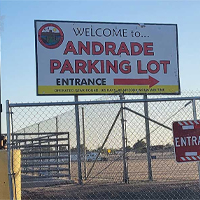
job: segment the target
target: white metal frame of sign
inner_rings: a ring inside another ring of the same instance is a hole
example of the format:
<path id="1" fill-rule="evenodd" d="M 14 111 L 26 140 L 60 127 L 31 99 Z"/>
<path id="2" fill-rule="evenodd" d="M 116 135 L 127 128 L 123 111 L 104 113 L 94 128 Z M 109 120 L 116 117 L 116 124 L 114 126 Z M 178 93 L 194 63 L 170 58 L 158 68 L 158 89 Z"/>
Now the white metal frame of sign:
<path id="1" fill-rule="evenodd" d="M 88 22 L 60 21 L 53 21 L 35 20 L 36 69 L 37 75 L 37 95 L 86 95 L 107 94 L 180 94 L 179 70 L 178 63 L 178 49 L 177 24 L 158 24 L 118 23 Z"/>

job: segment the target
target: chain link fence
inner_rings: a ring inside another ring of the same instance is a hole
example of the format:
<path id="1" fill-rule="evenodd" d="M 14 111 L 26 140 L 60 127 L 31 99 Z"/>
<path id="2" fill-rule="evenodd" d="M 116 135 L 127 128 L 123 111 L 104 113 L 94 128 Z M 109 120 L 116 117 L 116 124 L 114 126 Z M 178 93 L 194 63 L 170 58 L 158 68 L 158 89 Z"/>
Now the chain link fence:
<path id="1" fill-rule="evenodd" d="M 147 100 L 143 100 L 143 96 L 126 96 L 124 101 L 122 97 L 116 96 L 104 96 L 96 101 L 74 102 L 37 103 L 17 104 L 7 103 L 8 139 L 8 150 L 21 149 L 21 185 L 20 183 L 22 199 L 200 199 L 200 194 L 199 183 L 198 162 L 178 163 L 175 160 L 173 141 L 172 125 L 172 121 L 193 120 L 196 112 L 199 119 L 200 97 L 196 97 L 200 93 L 196 92 L 192 94 L 187 92 L 183 97 L 149 96 Z M 11 193 L 18 198 L 17 182 L 14 181 Z M 10 168 L 10 185 L 15 176 L 12 165 Z M 78 129 L 77 127 L 77 113 L 79 119 Z M 78 113 L 75 110 L 75 105 L 78 105 Z M 80 134 L 80 141 L 77 140 L 77 134 Z M 10 155 L 11 162 L 13 160 L 12 153 Z"/>

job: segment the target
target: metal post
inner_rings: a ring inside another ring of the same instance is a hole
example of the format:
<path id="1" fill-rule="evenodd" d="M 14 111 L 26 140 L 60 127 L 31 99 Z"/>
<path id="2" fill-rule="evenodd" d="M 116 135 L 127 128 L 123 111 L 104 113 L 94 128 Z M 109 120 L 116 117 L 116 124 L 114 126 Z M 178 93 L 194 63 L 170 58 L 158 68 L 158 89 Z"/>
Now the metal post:
<path id="1" fill-rule="evenodd" d="M 196 105 L 196 104 L 195 100 L 192 100 L 193 112 L 193 116 L 194 120 L 197 120 Z M 199 180 L 199 186 L 200 184 L 200 162 L 197 163 L 198 168 Z"/>
<path id="2" fill-rule="evenodd" d="M 196 108 L 196 104 L 195 100 L 192 100 L 193 112 L 193 116 L 194 120 L 197 120 Z"/>
<path id="3" fill-rule="evenodd" d="M 58 117 L 54 118 L 56 119 L 56 133 L 59 133 L 58 132 Z M 57 135 L 58 135 L 59 134 L 57 134 Z"/>
<path id="4" fill-rule="evenodd" d="M 24 134 L 25 132 L 25 128 L 22 130 L 24 130 Z M 25 134 L 24 135 L 24 141 L 25 139 Z"/>
<path id="5" fill-rule="evenodd" d="M 20 149 L 19 146 L 20 146 L 19 143 L 21 142 L 18 142 L 18 135 L 16 135 L 15 139 L 16 137 L 16 148 Z"/>
<path id="6" fill-rule="evenodd" d="M 50 153 L 51 149 L 50 145 L 50 141 L 49 138 L 50 140 L 49 136 L 47 137 L 48 141 L 48 148 L 49 146 L 48 150 L 49 152 L 48 153 L 48 157 L 50 157 Z M 48 165 L 48 175 L 50 175 L 50 169 L 51 171 L 50 166 L 50 165 Z M 48 159 L 48 162 L 50 162 L 50 159 Z"/>
<path id="7" fill-rule="evenodd" d="M 38 138 L 40 138 L 40 133 L 39 135 L 40 127 L 40 123 L 37 124 L 38 131 L 37 129 L 38 134 Z M 41 157 L 40 153 L 39 156 Z M 24 137 L 25 137 L 25 136 L 24 135 Z M 39 142 L 38 141 L 38 143 L 39 143 Z M 41 160 L 40 161 L 41 163 Z"/>
<path id="8" fill-rule="evenodd" d="M 40 158 L 42 157 L 42 153 L 40 152 L 42 152 L 41 145 L 41 139 L 39 139 L 40 153 L 39 154 Z M 39 135 L 40 131 L 40 123 L 38 123 L 38 137 L 40 137 L 40 133 Z M 40 164 L 41 162 L 42 164 L 42 159 L 40 159 Z M 42 170 L 41 164 L 40 166 L 40 170 Z"/>
<path id="9" fill-rule="evenodd" d="M 42 154 L 41 143 L 41 139 L 39 139 L 39 146 L 40 154 L 40 158 L 42 158 Z M 42 159 L 40 159 L 40 170 L 42 170 L 42 166 L 41 168 L 42 164 Z M 41 174 L 41 171 L 40 172 Z"/>
<path id="10" fill-rule="evenodd" d="M 68 159 L 69 173 L 69 180 L 71 180 L 71 155 L 70 144 L 70 140 L 69 133 L 67 133 L 68 141 L 68 145 L 65 147 L 67 147 L 68 155 Z"/>
<path id="11" fill-rule="evenodd" d="M 79 109 L 78 105 L 79 104 L 75 104 L 75 109 L 76 125 L 76 129 L 77 145 L 77 150 L 78 166 L 78 182 L 81 186 L 82 182 L 82 178 L 81 163 L 81 158 L 80 143 L 80 128 L 79 113 Z M 75 102 L 76 103 L 78 102 L 78 95 L 76 95 L 74 96 Z"/>
<path id="12" fill-rule="evenodd" d="M 40 128 L 39 130 L 40 126 L 39 128 L 40 124 L 39 122 L 38 125 L 38 134 L 40 130 Z M 39 138 L 39 133 L 38 136 Z"/>
<path id="13" fill-rule="evenodd" d="M 34 166 L 33 164 L 32 168 L 33 172 L 32 173 L 32 177 L 34 174 L 34 169 L 35 171 Z M 32 144 L 32 148 L 34 144 L 33 141 L 33 140 L 31 142 Z M 34 156 L 33 154 L 32 156 Z"/>
<path id="14" fill-rule="evenodd" d="M 1 101 L 2 103 L 1 96 L 1 32 L 0 34 L 0 137 L 2 132 L 2 126 L 1 119 L 2 117 L 1 118 L 2 110 L 2 105 Z"/>
<path id="15" fill-rule="evenodd" d="M 148 102 L 144 102 L 144 107 L 145 117 L 146 133 L 146 137 L 147 149 L 147 153 L 148 169 L 148 178 L 151 182 L 153 180 L 152 173 L 151 159 L 150 148 L 150 133 L 149 122 L 148 117 L 149 119 L 148 112 Z M 144 98 L 146 100 L 147 100 L 147 96 L 145 93 Z"/>
<path id="16" fill-rule="evenodd" d="M 128 183 L 129 182 L 128 179 L 128 171 L 126 156 L 126 142 L 125 133 L 124 114 L 123 103 L 121 103 L 121 117 L 122 133 L 122 139 L 123 155 L 123 181 L 124 183 Z M 120 96 L 120 100 L 124 100 L 124 98 L 125 100 L 124 95 L 121 94 Z"/>
<path id="17" fill-rule="evenodd" d="M 84 155 L 84 177 L 85 181 L 87 178 L 87 174 L 86 161 L 87 157 L 86 159 L 86 152 L 85 137 L 85 131 L 84 116 L 84 107 L 82 107 L 82 120 L 83 134 L 83 139 L 84 153 L 83 151 Z"/>
<path id="18" fill-rule="evenodd" d="M 9 185 L 10 199 L 12 200 L 13 198 L 13 189 L 12 180 L 11 165 L 11 147 L 10 143 L 11 145 L 10 130 L 10 115 L 9 102 L 10 101 L 6 100 L 6 112 L 7 128 L 7 145 L 8 161 L 8 169 Z"/>
<path id="19" fill-rule="evenodd" d="M 27 167 L 28 169 L 27 165 L 24 169 L 26 174 L 27 174 Z M 29 164 L 28 163 L 28 160 L 25 160 L 25 165 Z M 27 141 L 24 141 L 24 145 L 25 147 L 27 143 L 25 142 Z M 28 157 L 25 153 L 25 157 L 27 158 Z M 27 151 L 27 150 L 26 149 L 26 151 Z"/>
<path id="20" fill-rule="evenodd" d="M 58 149 L 58 117 L 54 118 L 56 119 L 56 134 L 57 132 L 56 137 L 56 143 L 57 147 L 56 145 L 56 150 L 57 154 L 56 152 L 57 159 L 56 160 L 58 164 L 59 161 L 58 156 L 59 156 Z M 59 165 L 57 164 L 57 171 L 59 174 Z M 59 177 L 58 176 L 58 178 L 59 178 Z"/>

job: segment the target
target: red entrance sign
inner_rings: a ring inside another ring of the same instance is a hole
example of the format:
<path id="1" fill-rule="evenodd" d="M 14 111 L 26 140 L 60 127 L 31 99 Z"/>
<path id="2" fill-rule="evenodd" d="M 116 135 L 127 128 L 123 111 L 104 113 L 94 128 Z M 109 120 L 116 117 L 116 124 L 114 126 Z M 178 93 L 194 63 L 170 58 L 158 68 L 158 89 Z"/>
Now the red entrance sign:
<path id="1" fill-rule="evenodd" d="M 187 121 L 182 121 L 174 122 L 173 125 L 173 129 L 174 143 L 176 159 L 177 162 L 183 162 L 200 161 L 200 120 L 189 120 Z"/>

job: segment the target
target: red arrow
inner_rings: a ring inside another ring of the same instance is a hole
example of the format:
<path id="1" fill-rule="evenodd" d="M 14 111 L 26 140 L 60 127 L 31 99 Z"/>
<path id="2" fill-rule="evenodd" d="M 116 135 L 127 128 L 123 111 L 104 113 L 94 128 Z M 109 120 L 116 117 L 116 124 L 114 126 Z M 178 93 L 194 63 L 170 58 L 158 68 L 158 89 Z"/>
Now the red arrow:
<path id="1" fill-rule="evenodd" d="M 114 79 L 114 85 L 149 85 L 149 89 L 150 88 L 155 85 L 159 82 L 158 80 L 153 78 L 154 77 L 149 76 L 149 78 L 147 79 Z"/>

